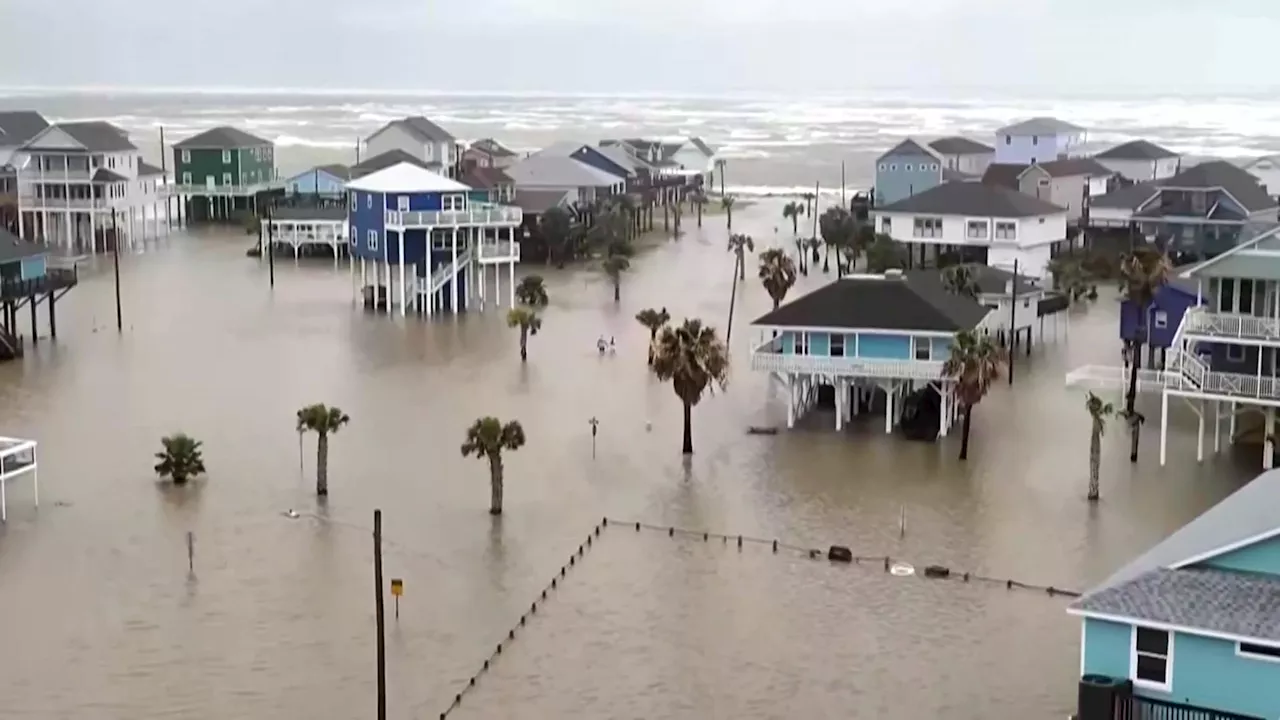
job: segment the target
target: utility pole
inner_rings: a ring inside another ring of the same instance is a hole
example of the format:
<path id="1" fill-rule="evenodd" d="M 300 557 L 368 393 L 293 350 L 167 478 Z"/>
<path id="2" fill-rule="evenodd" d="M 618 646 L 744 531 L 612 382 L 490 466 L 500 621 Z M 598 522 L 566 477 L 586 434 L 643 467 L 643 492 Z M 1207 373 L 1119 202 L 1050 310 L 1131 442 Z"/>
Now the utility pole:
<path id="1" fill-rule="evenodd" d="M 272 205 L 269 204 L 266 210 L 267 234 L 267 243 L 265 248 L 268 258 L 270 287 L 274 290 L 274 229 Z"/>
<path id="2" fill-rule="evenodd" d="M 114 279 L 115 304 L 117 327 L 119 334 L 123 329 L 121 296 L 118 247 L 119 241 L 119 233 L 117 221 L 117 212 L 114 208 L 112 211 L 112 248 Z"/>
<path id="3" fill-rule="evenodd" d="M 1008 344 L 1008 352 L 1006 357 L 1008 366 L 1008 382 L 1011 387 L 1014 382 L 1014 366 L 1013 362 L 1014 352 L 1014 340 L 1016 329 L 1016 317 L 1018 277 L 1019 264 L 1016 258 L 1013 267 L 1013 273 L 1011 289 L 1010 329 L 1006 339 Z"/>
<path id="4" fill-rule="evenodd" d="M 726 347 L 728 347 L 731 335 L 733 320 L 734 309 L 736 298 L 736 289 L 738 282 L 740 263 L 742 263 L 742 257 L 741 253 L 735 253 L 735 260 L 733 270 L 731 293 L 729 312 L 725 340 Z"/>
<path id="5" fill-rule="evenodd" d="M 386 695 L 385 649 L 384 609 L 383 594 L 381 509 L 375 509 L 373 523 L 375 600 L 376 606 L 376 628 L 377 716 L 377 720 L 387 720 Z"/>

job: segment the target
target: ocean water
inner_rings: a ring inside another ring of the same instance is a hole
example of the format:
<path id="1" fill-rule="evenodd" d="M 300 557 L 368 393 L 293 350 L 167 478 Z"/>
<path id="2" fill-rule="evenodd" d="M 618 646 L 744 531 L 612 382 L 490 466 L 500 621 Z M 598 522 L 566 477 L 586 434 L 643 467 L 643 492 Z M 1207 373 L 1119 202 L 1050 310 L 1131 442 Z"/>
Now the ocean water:
<path id="1" fill-rule="evenodd" d="M 1265 96 L 1210 97 L 1074 98 L 959 97 L 941 100 L 898 93 L 839 98 L 728 97 L 724 98 L 521 95 L 517 96 L 267 90 L 203 91 L 82 90 L 72 91 L 0 89 L 0 109 L 34 108 L 57 120 L 103 118 L 126 128 L 151 159 L 158 162 L 160 128 L 171 143 L 216 125 L 231 124 L 275 142 L 282 173 L 291 174 L 325 162 L 353 162 L 357 141 L 390 120 L 410 114 L 426 115 L 465 141 L 493 136 L 519 151 L 529 153 L 556 141 L 628 136 L 701 136 L 729 161 L 726 179 L 736 192 L 750 194 L 792 192 L 819 183 L 827 189 L 839 186 L 842 162 L 849 188 L 870 186 L 874 157 L 904 137 L 961 134 L 989 142 L 996 128 L 1027 116 L 1053 115 L 1089 128 L 1091 144 L 1099 148 L 1141 136 L 1188 155 L 1239 158 L 1280 151 L 1280 102 Z"/>

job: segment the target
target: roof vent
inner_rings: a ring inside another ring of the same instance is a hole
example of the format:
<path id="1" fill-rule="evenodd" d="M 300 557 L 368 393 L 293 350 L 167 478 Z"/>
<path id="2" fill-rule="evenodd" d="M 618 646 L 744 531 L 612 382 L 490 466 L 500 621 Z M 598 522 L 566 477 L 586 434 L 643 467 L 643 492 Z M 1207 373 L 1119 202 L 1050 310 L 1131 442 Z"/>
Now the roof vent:
<path id="1" fill-rule="evenodd" d="M 884 273 L 884 277 L 889 278 L 899 278 L 903 277 L 903 273 L 901 269 L 893 268 L 891 269 L 886 269 Z"/>

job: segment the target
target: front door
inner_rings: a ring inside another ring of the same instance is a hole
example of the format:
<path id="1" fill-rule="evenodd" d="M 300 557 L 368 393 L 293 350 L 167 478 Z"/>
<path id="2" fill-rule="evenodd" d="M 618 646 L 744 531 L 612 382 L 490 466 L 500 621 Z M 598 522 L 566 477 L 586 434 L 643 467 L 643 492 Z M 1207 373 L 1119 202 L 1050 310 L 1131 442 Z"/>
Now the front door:
<path id="1" fill-rule="evenodd" d="M 206 175 L 206 188 L 211 192 L 216 190 L 216 180 L 215 176 L 211 175 Z"/>

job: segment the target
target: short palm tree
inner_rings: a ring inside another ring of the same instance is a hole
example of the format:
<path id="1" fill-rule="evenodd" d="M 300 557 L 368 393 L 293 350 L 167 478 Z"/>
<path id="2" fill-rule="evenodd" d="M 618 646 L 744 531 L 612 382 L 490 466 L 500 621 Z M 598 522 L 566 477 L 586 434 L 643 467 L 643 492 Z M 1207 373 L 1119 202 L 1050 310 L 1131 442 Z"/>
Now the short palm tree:
<path id="1" fill-rule="evenodd" d="M 754 251 L 754 240 L 750 236 L 742 234 L 731 234 L 729 238 L 727 250 L 735 254 L 736 261 L 739 272 L 739 280 L 745 280 L 745 253 Z"/>
<path id="2" fill-rule="evenodd" d="M 727 346 L 718 337 L 714 328 L 703 325 L 699 319 L 687 319 L 678 327 L 665 326 L 655 340 L 653 371 L 660 380 L 671 382 L 673 389 L 683 404 L 683 430 L 682 453 L 687 455 L 693 452 L 691 421 L 692 409 L 707 391 L 714 393 L 715 387 L 726 388 L 729 374 L 729 356 Z"/>
<path id="3" fill-rule="evenodd" d="M 611 254 L 602 262 L 602 269 L 612 282 L 613 286 L 615 303 L 620 301 L 620 286 L 622 273 L 630 268 L 630 262 L 628 258 L 622 255 Z"/>
<path id="4" fill-rule="evenodd" d="M 1136 328 L 1135 337 L 1129 341 L 1131 359 L 1129 384 L 1126 396 L 1124 415 L 1128 419 L 1131 433 L 1131 462 L 1137 462 L 1141 422 L 1140 416 L 1135 409 L 1138 373 L 1141 363 L 1141 351 L 1147 340 L 1147 316 L 1158 292 L 1168 281 L 1171 271 L 1171 263 L 1167 255 L 1152 247 L 1140 247 L 1122 258 L 1120 268 L 1121 289 L 1124 299 L 1130 302 L 1136 314 Z"/>
<path id="5" fill-rule="evenodd" d="M 944 374 L 954 379 L 956 386 L 956 396 L 963 409 L 962 439 L 959 460 L 967 460 L 973 407 L 980 402 L 992 385 L 999 377 L 1005 361 L 1003 352 L 992 343 L 989 337 L 968 331 L 956 334 L 951 347 L 950 356 L 944 365 Z"/>
<path id="6" fill-rule="evenodd" d="M 980 290 L 974 268 L 966 264 L 960 264 L 948 267 L 942 271 L 942 282 L 947 291 L 953 294 L 977 300 Z"/>
<path id="7" fill-rule="evenodd" d="M 297 410 L 296 429 L 299 434 L 309 431 L 317 434 L 316 494 L 321 497 L 328 496 L 328 447 L 329 435 L 333 434 L 349 423 L 350 417 L 338 407 L 330 407 L 323 404 L 315 404 Z"/>
<path id="8" fill-rule="evenodd" d="M 877 234 L 867 249 L 867 271 L 873 273 L 883 273 L 887 270 L 904 268 L 904 264 L 900 247 L 888 234 Z"/>
<path id="9" fill-rule="evenodd" d="M 519 307 L 509 310 L 507 317 L 507 323 L 509 327 L 520 329 L 520 355 L 522 362 L 527 362 L 527 346 L 529 336 L 536 335 L 542 326 L 542 320 L 537 311 L 530 307 Z"/>
<path id="10" fill-rule="evenodd" d="M 815 263 L 820 262 L 821 258 L 819 250 L 823 244 L 821 240 L 815 237 L 811 237 L 804 242 L 809 249 L 811 254 L 810 261 L 810 268 Z"/>
<path id="11" fill-rule="evenodd" d="M 1087 500 L 1094 501 L 1099 500 L 1100 490 L 1100 481 L 1101 445 L 1106 426 L 1106 419 L 1116 413 L 1113 405 L 1104 401 L 1093 392 L 1089 392 L 1086 401 L 1085 406 L 1091 418 L 1091 428 L 1089 466 L 1089 482 Z"/>
<path id="12" fill-rule="evenodd" d="M 650 331 L 650 341 L 648 355 L 648 364 L 652 365 L 654 361 L 654 346 L 658 331 L 670 321 L 670 315 L 665 307 L 660 310 L 646 309 L 641 311 L 635 316 L 637 321 Z"/>
<path id="13" fill-rule="evenodd" d="M 853 252 L 856 258 L 857 250 L 854 245 L 857 230 L 856 223 L 852 215 L 846 208 L 839 206 L 833 206 L 824 211 L 819 218 L 819 230 L 826 249 L 823 264 L 823 272 L 828 272 L 830 255 L 833 249 L 840 253 L 847 247 L 853 248 Z M 840 274 L 840 258 L 837 256 L 838 274 Z"/>
<path id="14" fill-rule="evenodd" d="M 537 275 L 530 275 L 521 279 L 514 291 L 515 299 L 521 304 L 535 308 L 543 308 L 549 304 L 549 298 L 543 278 Z"/>
<path id="15" fill-rule="evenodd" d="M 202 442 L 194 439 L 183 433 L 177 433 L 173 435 L 161 438 L 162 450 L 154 455 L 158 461 L 154 468 L 155 472 L 162 478 L 170 478 L 175 485 L 183 485 L 190 479 L 206 472 L 202 454 Z"/>
<path id="16" fill-rule="evenodd" d="M 793 224 L 793 235 L 798 235 L 798 221 L 805 211 L 804 205 L 796 201 L 791 201 L 786 204 L 781 212 L 784 219 L 790 219 Z"/>
<path id="17" fill-rule="evenodd" d="M 773 306 L 776 310 L 788 292 L 795 283 L 797 278 L 796 265 L 792 258 L 781 249 L 772 248 L 759 253 L 759 278 L 773 301 Z"/>
<path id="18" fill-rule="evenodd" d="M 732 211 L 736 200 L 734 196 L 726 195 L 722 197 L 721 203 L 722 207 L 726 212 L 727 224 L 727 229 L 731 231 L 732 227 Z"/>
<path id="19" fill-rule="evenodd" d="M 524 431 L 518 420 L 504 423 L 493 417 L 484 417 L 476 420 L 467 431 L 465 439 L 460 449 L 463 457 L 474 457 L 488 461 L 490 474 L 491 492 L 490 515 L 501 515 L 503 508 L 503 485 L 504 479 L 503 452 L 516 450 L 523 446 L 526 440 Z"/>

